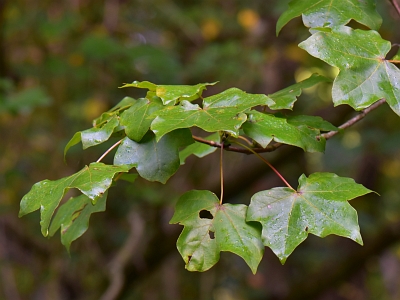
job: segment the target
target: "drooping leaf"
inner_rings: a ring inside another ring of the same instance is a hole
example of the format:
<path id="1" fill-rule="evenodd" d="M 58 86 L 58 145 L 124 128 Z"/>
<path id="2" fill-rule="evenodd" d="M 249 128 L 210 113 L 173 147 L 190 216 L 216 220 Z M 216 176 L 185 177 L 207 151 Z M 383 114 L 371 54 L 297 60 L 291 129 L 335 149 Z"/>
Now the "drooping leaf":
<path id="1" fill-rule="evenodd" d="M 201 83 L 193 86 L 187 85 L 156 85 L 146 81 L 142 82 L 135 81 L 130 84 L 126 84 L 121 88 L 129 87 L 133 87 L 149 89 L 150 91 L 154 92 L 157 97 L 161 98 L 164 105 L 173 104 L 184 100 L 188 101 L 192 101 L 198 99 L 207 86 L 211 86 L 216 84 L 218 82 L 210 83 Z"/>
<path id="2" fill-rule="evenodd" d="M 349 238 L 362 245 L 362 240 L 359 230 L 356 210 L 351 207 L 348 201 L 373 191 L 355 183 L 353 179 L 341 177 L 331 173 L 315 173 L 307 177 L 303 174 L 299 179 L 299 186 L 297 191 L 281 187 L 259 192 L 252 197 L 246 220 L 251 221 L 259 221 L 262 225 L 262 237 L 264 245 L 270 247 L 283 264 L 296 247 L 307 238 L 308 233 L 323 237 L 333 234 Z"/>
<path id="3" fill-rule="evenodd" d="M 164 183 L 177 171 L 180 165 L 179 152 L 179 148 L 186 146 L 193 143 L 192 135 L 189 129 L 182 129 L 171 132 L 157 142 L 153 133 L 149 132 L 144 136 L 140 142 L 133 141 L 128 138 L 124 138 L 116 153 L 114 159 L 114 165 L 131 165 L 135 166 L 140 176 L 150 181 L 156 181 Z"/>
<path id="4" fill-rule="evenodd" d="M 391 47 L 390 42 L 383 40 L 377 32 L 373 31 L 354 30 L 348 27 L 342 26 L 338 26 L 329 31 L 319 31 L 303 42 L 299 46 L 304 49 L 312 55 L 324 61 L 333 66 L 338 67 L 340 71 L 333 84 L 332 95 L 334 105 L 347 104 L 358 110 L 365 108 L 382 98 L 385 98 L 387 102 L 395 113 L 400 115 L 400 70 L 393 64 L 387 61 L 385 57 Z M 346 47 L 338 47 L 339 44 Z"/>
<path id="5" fill-rule="evenodd" d="M 304 151 L 311 152 L 323 152 L 325 148 L 325 139 L 319 137 L 320 131 L 316 129 L 310 128 L 306 125 L 301 124 L 298 126 L 288 123 L 286 119 L 274 116 L 275 115 L 261 113 L 257 111 L 251 111 L 248 120 L 242 127 L 246 135 L 252 138 L 264 148 L 273 140 L 290 145 L 301 147 Z"/>
<path id="6" fill-rule="evenodd" d="M 150 100 L 146 98 L 141 98 L 136 101 L 131 107 L 123 112 L 120 117 L 120 121 L 121 125 L 125 126 L 125 132 L 128 137 L 132 140 L 139 142 L 150 128 L 150 125 L 154 118 L 148 118 L 152 113 L 163 108 L 163 104 L 157 99 Z"/>
<path id="7" fill-rule="evenodd" d="M 303 89 L 309 88 L 319 83 L 324 82 L 331 82 L 331 80 L 321 75 L 316 74 L 312 74 L 310 77 L 302 81 L 281 90 L 272 94 L 268 95 L 275 103 L 269 107 L 274 110 L 283 109 L 292 109 L 294 104 L 299 96 L 301 95 Z"/>
<path id="8" fill-rule="evenodd" d="M 191 155 L 194 155 L 200 158 L 201 158 L 216 151 L 218 149 L 215 147 L 213 147 L 206 144 L 195 141 L 194 143 L 188 146 L 179 153 L 181 165 L 185 163 L 186 158 Z M 205 138 L 205 140 L 217 142 L 219 142 L 220 138 L 220 137 L 219 133 L 215 133 Z"/>
<path id="9" fill-rule="evenodd" d="M 88 230 L 90 216 L 94 213 L 105 211 L 108 191 L 106 191 L 98 200 L 94 205 L 89 197 L 85 195 L 81 195 L 77 197 L 71 198 L 64 204 L 60 206 L 50 225 L 49 236 L 53 236 L 60 227 L 61 229 L 61 241 L 69 253 L 70 244 L 84 234 Z"/>
<path id="10" fill-rule="evenodd" d="M 281 15 L 277 23 L 276 32 L 278 36 L 280 31 L 289 21 L 298 16 L 302 15 L 303 22 L 306 27 L 314 28 L 319 27 L 331 27 L 339 25 L 346 25 L 349 21 L 353 19 L 362 24 L 372 29 L 378 30 L 382 23 L 382 19 L 376 10 L 374 0 L 300 0 L 292 0 L 289 4 L 289 8 Z"/>
<path id="11" fill-rule="evenodd" d="M 82 142 L 83 149 L 86 149 L 90 147 L 98 145 L 108 140 L 114 131 L 119 125 L 119 121 L 116 115 L 114 115 L 104 122 L 102 127 L 95 127 L 82 131 L 76 132 L 67 144 L 64 149 L 64 160 L 69 149 L 80 142 Z"/>
<path id="12" fill-rule="evenodd" d="M 340 129 L 338 128 L 327 121 L 322 119 L 321 117 L 317 116 L 300 115 L 298 116 L 290 116 L 286 118 L 287 122 L 291 125 L 298 127 L 304 125 L 308 127 L 317 129 L 323 131 L 337 131 Z"/>
<path id="13" fill-rule="evenodd" d="M 20 210 L 19 215 L 20 217 L 36 210 L 40 208 L 41 222 L 40 220 L 42 235 L 48 236 L 48 228 L 52 217 L 66 191 L 73 187 L 78 189 L 95 203 L 108 189 L 111 186 L 112 180 L 116 173 L 124 172 L 128 172 L 132 166 L 128 165 L 117 166 L 111 165 L 106 165 L 102 163 L 92 163 L 88 166 L 85 166 L 82 170 L 70 176 L 53 181 L 49 180 L 44 180 L 37 183 L 31 189 L 22 199 L 20 205 Z"/>
<path id="14" fill-rule="evenodd" d="M 176 205 L 174 214 L 170 222 L 172 224 L 178 223 L 185 226 L 177 242 L 177 247 L 186 264 L 186 269 L 193 271 L 206 271 L 218 262 L 221 251 L 228 251 L 236 254 L 242 257 L 250 267 L 253 273 L 255 273 L 263 255 L 264 249 L 260 237 L 260 228 L 251 223 L 245 221 L 247 206 L 240 204 L 233 205 L 229 204 L 220 205 L 217 196 L 209 191 L 198 191 L 194 190 L 188 192 L 181 196 Z M 199 217 L 202 211 L 207 211 L 211 213 L 213 219 L 203 218 Z"/>
<path id="15" fill-rule="evenodd" d="M 136 100 L 130 97 L 124 97 L 121 101 L 112 108 L 106 112 L 105 112 L 99 117 L 94 120 L 93 121 L 93 127 L 97 127 L 108 121 L 113 117 L 116 115 L 118 115 L 123 111 L 131 106 L 136 103 Z"/>
<path id="16" fill-rule="evenodd" d="M 240 126 L 246 121 L 246 115 L 242 113 L 252 107 L 259 105 L 273 105 L 275 102 L 265 95 L 259 94 L 248 94 L 236 88 L 232 88 L 210 97 L 205 98 L 203 102 L 203 109 L 198 105 L 194 105 L 187 101 L 183 101 L 181 105 L 168 107 L 155 113 L 156 117 L 150 127 L 156 135 L 158 140 L 165 134 L 173 130 L 180 128 L 188 128 L 196 126 L 208 132 L 226 131 L 234 136 L 238 135 Z"/>

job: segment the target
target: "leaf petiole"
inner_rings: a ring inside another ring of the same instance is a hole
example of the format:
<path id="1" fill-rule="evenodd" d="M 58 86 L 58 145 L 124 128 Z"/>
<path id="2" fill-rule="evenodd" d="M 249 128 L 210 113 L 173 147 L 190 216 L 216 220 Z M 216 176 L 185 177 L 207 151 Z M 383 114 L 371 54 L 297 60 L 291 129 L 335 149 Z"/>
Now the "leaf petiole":
<path id="1" fill-rule="evenodd" d="M 122 142 L 122 139 L 120 140 L 110 147 L 96 162 L 99 162 L 110 152 Z"/>

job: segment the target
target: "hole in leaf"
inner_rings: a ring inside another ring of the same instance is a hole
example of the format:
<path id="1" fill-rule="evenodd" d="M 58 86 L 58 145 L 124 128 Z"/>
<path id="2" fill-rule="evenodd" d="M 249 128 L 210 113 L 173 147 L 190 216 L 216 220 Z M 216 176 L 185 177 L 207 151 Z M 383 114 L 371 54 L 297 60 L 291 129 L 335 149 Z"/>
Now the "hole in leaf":
<path id="1" fill-rule="evenodd" d="M 188 263 L 189 263 L 192 257 L 193 256 L 188 256 Z"/>
<path id="2" fill-rule="evenodd" d="M 214 232 L 210 231 L 208 233 L 210 237 L 210 239 L 214 239 L 215 237 L 215 236 Z"/>
<path id="3" fill-rule="evenodd" d="M 203 219 L 213 219 L 213 217 L 211 213 L 209 211 L 205 210 L 201 210 L 199 213 L 199 217 Z"/>
<path id="4" fill-rule="evenodd" d="M 308 226 L 306 226 L 305 229 L 306 232 L 308 232 Z"/>

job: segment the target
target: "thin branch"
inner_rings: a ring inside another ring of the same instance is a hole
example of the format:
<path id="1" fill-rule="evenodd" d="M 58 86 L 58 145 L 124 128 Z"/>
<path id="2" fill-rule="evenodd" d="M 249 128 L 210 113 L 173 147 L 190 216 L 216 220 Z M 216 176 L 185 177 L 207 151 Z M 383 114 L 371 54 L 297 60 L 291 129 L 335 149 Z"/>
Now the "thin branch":
<path id="1" fill-rule="evenodd" d="M 400 17 L 400 4 L 395 0 L 389 0 L 389 1 L 393 6 L 399 15 Z"/>
<path id="2" fill-rule="evenodd" d="M 220 196 L 220 200 L 219 204 L 222 205 L 223 200 L 224 188 L 224 183 L 223 166 L 223 155 L 224 145 L 222 141 L 221 145 L 220 158 L 220 183 L 221 187 L 220 188 L 221 192 Z"/>
<path id="3" fill-rule="evenodd" d="M 400 60 L 387 60 L 388 62 L 396 64 L 400 64 Z"/>
<path id="4" fill-rule="evenodd" d="M 247 154 L 253 154 L 254 152 L 258 153 L 273 152 L 284 144 L 280 143 L 276 143 L 263 148 L 252 148 L 252 151 L 245 149 L 236 147 L 229 145 L 223 145 L 224 150 L 229 151 Z M 378 101 L 369 107 L 361 111 L 361 113 L 350 119 L 346 122 L 339 126 L 338 128 L 342 130 L 347 128 L 353 125 L 365 117 L 369 113 L 386 102 L 384 98 Z M 198 142 L 214 147 L 221 148 L 221 143 L 216 142 L 203 139 L 202 137 L 193 136 L 193 139 Z M 324 137 L 327 140 L 340 132 L 341 131 L 331 131 L 320 135 L 320 137 Z"/>
<path id="5" fill-rule="evenodd" d="M 122 140 L 119 140 L 119 141 L 110 147 L 96 162 L 99 162 L 110 152 L 122 142 Z"/>

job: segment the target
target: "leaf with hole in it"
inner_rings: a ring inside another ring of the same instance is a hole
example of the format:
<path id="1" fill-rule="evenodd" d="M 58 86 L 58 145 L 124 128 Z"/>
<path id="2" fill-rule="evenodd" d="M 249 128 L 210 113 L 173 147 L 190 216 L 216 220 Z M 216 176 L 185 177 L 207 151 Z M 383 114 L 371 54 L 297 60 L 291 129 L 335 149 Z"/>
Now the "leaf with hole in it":
<path id="1" fill-rule="evenodd" d="M 313 74 L 308 78 L 288 87 L 274 93 L 267 95 L 276 103 L 269 106 L 272 110 L 285 109 L 292 109 L 294 104 L 297 100 L 297 99 L 301 94 L 303 89 L 309 88 L 319 83 L 324 82 L 331 82 L 331 80 L 321 75 Z"/>
<path id="2" fill-rule="evenodd" d="M 254 224 L 245 221 L 247 206 L 240 204 L 233 205 L 229 204 L 220 205 L 217 196 L 209 191 L 198 191 L 194 190 L 188 192 L 181 196 L 176 205 L 174 214 L 170 222 L 172 224 L 178 223 L 185 226 L 177 242 L 177 248 L 185 262 L 186 268 L 190 271 L 205 271 L 209 269 L 218 262 L 221 251 L 228 251 L 236 254 L 242 257 L 249 266 L 254 274 L 255 273 L 263 255 L 264 247 L 260 238 L 260 228 Z M 209 218 L 201 218 L 201 212 L 207 211 L 211 214 Z"/>
<path id="3" fill-rule="evenodd" d="M 128 137 L 132 140 L 138 142 L 140 141 L 150 128 L 150 125 L 154 118 L 148 118 L 152 113 L 163 108 L 161 101 L 156 98 L 151 101 L 146 98 L 141 98 L 136 101 L 131 107 L 123 112 L 120 116 L 120 121 L 121 125 L 125 126 L 125 132 Z"/>
<path id="4" fill-rule="evenodd" d="M 376 10 L 374 0 L 292 0 L 289 4 L 289 8 L 281 15 L 277 23 L 276 34 L 278 35 L 282 28 L 292 19 L 302 15 L 303 22 L 306 27 L 314 28 L 319 27 L 331 27 L 339 25 L 345 25 L 351 21 L 352 19 L 372 29 L 378 30 L 382 23 L 382 19 Z"/>
<path id="5" fill-rule="evenodd" d="M 97 128 L 95 127 L 84 131 L 76 132 L 67 144 L 64 149 L 64 160 L 69 149 L 80 142 L 82 142 L 83 149 L 86 149 L 90 147 L 98 145 L 108 140 L 111 136 L 116 128 L 118 127 L 119 123 L 118 117 L 114 115 L 104 123 L 101 127 Z"/>
<path id="6" fill-rule="evenodd" d="M 152 92 L 154 92 L 157 97 L 161 98 L 164 105 L 175 104 L 178 102 L 185 100 L 188 101 L 192 101 L 197 99 L 201 97 L 202 92 L 209 86 L 215 85 L 218 82 L 210 83 L 201 83 L 193 86 L 189 85 L 156 85 L 152 83 L 146 81 L 142 82 L 135 81 L 130 84 L 126 84 L 121 88 L 130 87 L 145 88 Z"/>
<path id="7" fill-rule="evenodd" d="M 216 151 L 217 147 L 210 146 L 206 144 L 195 141 L 194 143 L 188 146 L 182 150 L 179 154 L 181 164 L 182 166 L 185 162 L 186 158 L 191 155 L 194 155 L 200 158 L 204 157 Z M 215 133 L 205 138 L 205 140 L 211 141 L 218 142 L 220 141 L 220 137 L 219 133 Z"/>
<path id="8" fill-rule="evenodd" d="M 236 88 L 232 88 L 210 97 L 205 98 L 203 102 L 203 109 L 198 105 L 192 104 L 184 100 L 180 106 L 171 106 L 159 111 L 155 112 L 156 117 L 151 125 L 151 130 L 156 134 L 157 140 L 170 131 L 180 128 L 188 128 L 196 126 L 208 132 L 226 131 L 234 136 L 238 136 L 240 126 L 245 122 L 246 116 L 243 112 L 257 105 L 271 105 L 275 102 L 265 95 L 259 94 L 248 94 Z"/>
<path id="9" fill-rule="evenodd" d="M 333 84 L 332 95 L 334 105 L 347 104 L 357 110 L 364 109 L 384 97 L 389 105 L 396 114 L 400 115 L 400 70 L 393 64 L 387 61 L 385 57 L 391 48 L 390 42 L 382 39 L 378 33 L 374 31 L 354 30 L 348 27 L 340 26 L 328 31 L 318 31 L 305 41 L 298 45 L 312 55 L 324 61 L 333 66 L 338 67 L 340 71 Z M 345 45 L 345 47 L 337 47 L 338 44 Z"/>
<path id="10" fill-rule="evenodd" d="M 74 188 L 78 189 L 95 203 L 109 188 L 116 173 L 124 172 L 128 172 L 132 166 L 126 165 L 120 166 L 108 165 L 97 163 L 92 163 L 73 175 L 53 181 L 49 180 L 44 180 L 36 183 L 28 193 L 21 199 L 19 217 L 40 209 L 41 221 L 40 220 L 42 235 L 48 236 L 48 228 L 52 217 L 62 198 L 69 189 Z"/>
<path id="11" fill-rule="evenodd" d="M 107 195 L 108 191 L 106 191 L 98 200 L 94 205 L 89 197 L 85 195 L 81 195 L 77 197 L 70 198 L 67 202 L 60 206 L 50 225 L 49 232 L 49 236 L 53 236 L 60 227 L 61 229 L 61 241 L 69 253 L 71 243 L 80 237 L 87 231 L 91 214 L 105 211 Z"/>
<path id="12" fill-rule="evenodd" d="M 250 111 L 248 119 L 242 126 L 244 133 L 261 145 L 264 149 L 272 140 L 282 143 L 300 147 L 305 151 L 310 152 L 323 152 L 325 149 L 325 139 L 319 136 L 321 131 L 314 129 L 302 124 L 297 126 L 291 124 L 284 118 L 277 117 L 270 114 L 266 114 L 256 111 Z"/>
<path id="13" fill-rule="evenodd" d="M 347 201 L 371 192 L 373 192 L 359 184 L 355 183 L 353 179 L 341 177 L 331 173 L 315 173 L 307 177 L 303 174 L 299 179 L 299 186 L 297 191 L 284 187 L 276 188 L 256 193 L 252 198 L 247 213 L 246 221 L 259 221 L 262 226 L 262 237 L 264 245 L 271 248 L 283 264 L 298 245 L 306 239 L 309 233 L 322 237 L 333 234 L 349 238 L 362 245 L 362 240 L 359 229 L 356 211 Z"/>
<path id="14" fill-rule="evenodd" d="M 193 141 L 191 133 L 189 129 L 181 129 L 172 132 L 164 136 L 157 142 L 153 133 L 149 132 L 138 142 L 133 141 L 128 138 L 124 138 L 116 153 L 114 159 L 114 165 L 131 165 L 135 166 L 140 176 L 150 181 L 156 181 L 164 183 L 177 171 L 180 166 L 179 149 L 192 143 Z"/>

